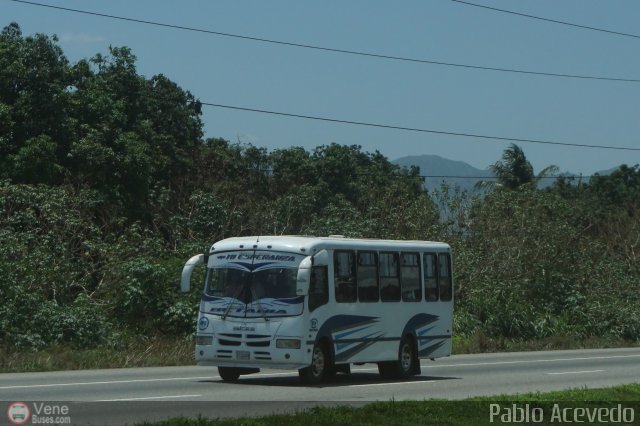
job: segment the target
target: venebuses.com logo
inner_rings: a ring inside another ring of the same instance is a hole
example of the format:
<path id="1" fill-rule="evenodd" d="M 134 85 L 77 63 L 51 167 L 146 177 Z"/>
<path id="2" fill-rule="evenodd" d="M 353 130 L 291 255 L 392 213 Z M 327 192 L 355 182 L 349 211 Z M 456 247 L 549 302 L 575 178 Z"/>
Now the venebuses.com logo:
<path id="1" fill-rule="evenodd" d="M 13 424 L 19 425 L 24 424 L 28 422 L 31 414 L 28 404 L 21 402 L 14 402 L 10 404 L 7 410 L 7 416 L 9 421 Z"/>
<path id="2" fill-rule="evenodd" d="M 15 425 L 32 424 L 57 424 L 55 425 L 71 424 L 70 407 L 66 404 L 42 402 L 33 402 L 29 403 L 23 402 L 12 402 L 7 409 L 7 417 L 10 423 Z"/>

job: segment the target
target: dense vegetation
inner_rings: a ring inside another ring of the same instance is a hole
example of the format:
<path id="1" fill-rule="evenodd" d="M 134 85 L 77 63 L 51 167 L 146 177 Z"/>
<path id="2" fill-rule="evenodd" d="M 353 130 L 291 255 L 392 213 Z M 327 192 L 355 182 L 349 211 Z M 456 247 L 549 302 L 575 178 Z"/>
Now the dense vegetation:
<path id="1" fill-rule="evenodd" d="M 425 192 L 419 170 L 396 167 L 379 153 L 363 152 L 359 146 L 325 145 L 310 151 L 297 147 L 273 151 L 202 136 L 201 105 L 194 96 L 160 74 L 149 79 L 137 74 L 134 54 L 125 47 L 72 64 L 65 57 L 55 38 L 40 34 L 26 37 L 14 23 L 0 33 L 0 324 L 0 346 L 8 351 L 43 348 L 58 344 L 87 348 L 116 346 L 131 335 L 182 336 L 193 333 L 198 293 L 186 297 L 177 293 L 180 270 L 185 260 L 221 238 L 238 235 L 303 234 L 442 240 L 452 243 L 456 257 L 456 335 L 514 340 L 537 339 L 558 336 L 581 340 L 594 336 L 640 341 L 640 168 L 624 166 L 610 176 L 597 177 L 587 184 L 563 179 L 544 191 L 536 188 L 536 179 L 520 147 L 511 146 L 493 168 L 500 178 L 499 184 L 470 195 L 445 186 L 432 194 Z"/>

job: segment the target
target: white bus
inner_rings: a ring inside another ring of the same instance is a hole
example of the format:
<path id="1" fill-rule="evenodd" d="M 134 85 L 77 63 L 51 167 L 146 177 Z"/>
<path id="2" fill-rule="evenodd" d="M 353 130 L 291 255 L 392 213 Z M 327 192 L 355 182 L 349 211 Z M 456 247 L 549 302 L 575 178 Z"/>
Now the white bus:
<path id="1" fill-rule="evenodd" d="M 215 243 L 208 254 L 194 256 L 186 264 L 182 273 L 181 290 L 189 292 L 192 272 L 197 265 L 206 265 L 204 290 L 200 304 L 195 353 L 198 365 L 217 366 L 222 380 L 235 382 L 240 375 L 258 372 L 260 368 L 298 369 L 300 377 L 307 383 L 317 383 L 337 372 L 349 373 L 351 364 L 377 363 L 380 374 L 386 378 L 406 378 L 420 373 L 420 359 L 449 356 L 451 352 L 453 297 L 452 261 L 449 245 L 440 242 L 350 239 L 339 236 L 323 237 L 289 236 L 228 238 Z"/>

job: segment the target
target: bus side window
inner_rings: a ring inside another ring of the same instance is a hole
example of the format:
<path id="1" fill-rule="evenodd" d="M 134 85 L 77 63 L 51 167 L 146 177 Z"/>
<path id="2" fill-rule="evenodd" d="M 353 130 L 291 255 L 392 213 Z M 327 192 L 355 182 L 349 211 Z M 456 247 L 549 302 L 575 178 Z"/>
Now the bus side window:
<path id="1" fill-rule="evenodd" d="M 439 274 L 439 278 L 440 300 L 445 301 L 450 301 L 452 298 L 452 284 L 451 263 L 449 254 L 439 254 L 439 263 L 438 268 Z"/>
<path id="2" fill-rule="evenodd" d="M 380 287 L 381 299 L 383 302 L 394 301 L 400 301 L 399 265 L 397 253 L 380 253 L 379 258 L 379 267 Z"/>
<path id="3" fill-rule="evenodd" d="M 346 303 L 355 302 L 357 298 L 357 294 L 355 274 L 355 253 L 352 251 L 336 251 L 334 254 L 334 270 L 335 294 L 336 302 L 341 302 Z"/>
<path id="4" fill-rule="evenodd" d="M 420 261 L 418 253 L 401 253 L 401 286 L 402 300 L 411 302 L 420 301 L 422 298 L 422 292 L 420 278 Z"/>
<path id="5" fill-rule="evenodd" d="M 313 266 L 311 272 L 311 276 L 310 280 L 308 304 L 309 304 L 309 311 L 312 312 L 320 306 L 328 303 L 328 268 L 325 266 Z"/>
<path id="6" fill-rule="evenodd" d="M 359 251 L 357 254 L 358 261 L 357 266 L 357 272 L 358 300 L 362 302 L 377 302 L 379 299 L 379 295 L 377 271 L 377 252 L 369 252 Z"/>
<path id="7" fill-rule="evenodd" d="M 437 301 L 439 297 L 438 296 L 438 290 L 436 268 L 436 254 L 427 253 L 423 255 L 424 270 L 424 274 L 425 296 L 426 301 Z"/>

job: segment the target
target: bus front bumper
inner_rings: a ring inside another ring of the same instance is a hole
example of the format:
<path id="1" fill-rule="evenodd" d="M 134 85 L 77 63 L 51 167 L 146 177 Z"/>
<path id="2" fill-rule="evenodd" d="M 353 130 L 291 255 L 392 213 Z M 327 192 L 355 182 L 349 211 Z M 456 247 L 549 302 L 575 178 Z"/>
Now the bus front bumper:
<path id="1" fill-rule="evenodd" d="M 222 366 L 250 368 L 293 369 L 303 368 L 310 364 L 311 350 L 304 346 L 300 349 L 284 349 L 271 347 L 248 347 L 244 345 L 234 347 L 215 345 L 196 345 L 195 352 L 196 361 L 198 365 L 207 366 Z"/>

